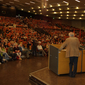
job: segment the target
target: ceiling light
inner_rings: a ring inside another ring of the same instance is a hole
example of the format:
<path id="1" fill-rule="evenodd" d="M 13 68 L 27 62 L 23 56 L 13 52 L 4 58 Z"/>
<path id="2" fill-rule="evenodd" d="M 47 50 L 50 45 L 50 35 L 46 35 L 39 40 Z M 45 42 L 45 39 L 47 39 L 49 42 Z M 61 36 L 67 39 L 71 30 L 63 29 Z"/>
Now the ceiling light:
<path id="1" fill-rule="evenodd" d="M 81 17 L 78 19 L 83 19 Z"/>
<path id="2" fill-rule="evenodd" d="M 42 14 L 41 12 L 40 14 Z"/>
<path id="3" fill-rule="evenodd" d="M 41 10 L 38 11 L 41 12 Z"/>
<path id="4" fill-rule="evenodd" d="M 62 14 L 62 12 L 59 13 Z"/>
<path id="5" fill-rule="evenodd" d="M 35 15 L 37 14 L 36 12 Z"/>
<path id="6" fill-rule="evenodd" d="M 35 9 L 33 7 L 30 9 Z"/>
<path id="7" fill-rule="evenodd" d="M 30 3 L 25 2 L 25 4 L 30 5 Z"/>
<path id="8" fill-rule="evenodd" d="M 68 13 L 67 16 L 69 16 Z"/>
<path id="9" fill-rule="evenodd" d="M 80 3 L 80 1 L 79 0 L 75 0 L 75 1 Z"/>
<path id="10" fill-rule="evenodd" d="M 29 11 L 28 11 L 29 13 L 31 12 Z"/>
<path id="11" fill-rule="evenodd" d="M 85 9 L 84 12 L 85 14 Z"/>
<path id="12" fill-rule="evenodd" d="M 72 16 L 77 16 L 75 14 Z"/>
<path id="13" fill-rule="evenodd" d="M 60 19 L 61 19 L 61 17 L 57 17 Z"/>
<path id="14" fill-rule="evenodd" d="M 24 10 L 22 9 L 21 9 L 22 11 Z"/>
<path id="15" fill-rule="evenodd" d="M 81 16 L 84 16 L 84 14 L 81 14 Z"/>
<path id="16" fill-rule="evenodd" d="M 55 15 L 57 12 L 54 12 Z"/>
<path id="17" fill-rule="evenodd" d="M 59 15 L 62 16 L 64 15 Z"/>
<path id="18" fill-rule="evenodd" d="M 65 18 L 68 19 L 68 17 Z"/>
<path id="19" fill-rule="evenodd" d="M 75 17 L 72 18 L 75 19 Z"/>
<path id="20" fill-rule="evenodd" d="M 47 14 L 46 16 L 48 16 Z"/>
<path id="21" fill-rule="evenodd" d="M 35 12 L 35 10 L 32 11 Z"/>
<path id="22" fill-rule="evenodd" d="M 71 9 L 67 7 L 67 10 Z"/>
<path id="23" fill-rule="evenodd" d="M 46 11 L 49 11 L 47 8 Z"/>
<path id="24" fill-rule="evenodd" d="M 52 11 L 55 11 L 55 9 L 52 9 Z"/>
<path id="25" fill-rule="evenodd" d="M 37 7 L 40 9 L 40 6 Z"/>
<path id="26" fill-rule="evenodd" d="M 52 7 L 52 5 L 49 6 Z"/>
<path id="27" fill-rule="evenodd" d="M 61 10 L 61 8 L 58 9 Z"/>
<path id="28" fill-rule="evenodd" d="M 60 6 L 60 4 L 57 5 Z"/>
<path id="29" fill-rule="evenodd" d="M 46 8 L 45 5 L 44 8 Z"/>
<path id="30" fill-rule="evenodd" d="M 79 7 L 76 7 L 76 9 L 79 9 Z"/>
<path id="31" fill-rule="evenodd" d="M 74 12 L 77 13 L 77 11 Z"/>
<path id="32" fill-rule="evenodd" d="M 66 12 L 69 13 L 69 11 Z"/>

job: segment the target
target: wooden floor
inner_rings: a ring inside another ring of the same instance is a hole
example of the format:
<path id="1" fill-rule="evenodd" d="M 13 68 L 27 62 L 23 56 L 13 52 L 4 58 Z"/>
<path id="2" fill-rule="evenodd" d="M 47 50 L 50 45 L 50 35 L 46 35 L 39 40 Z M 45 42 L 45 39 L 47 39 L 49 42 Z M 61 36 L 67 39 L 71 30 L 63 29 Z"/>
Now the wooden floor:
<path id="1" fill-rule="evenodd" d="M 59 76 L 55 75 L 54 73 L 49 70 L 47 70 L 48 62 L 48 58 L 46 57 L 32 57 L 29 59 L 24 59 L 21 61 L 16 60 L 18 61 L 11 61 L 0 65 L 0 85 L 31 85 L 30 81 L 29 80 L 29 76 L 32 72 L 33 74 L 34 75 L 38 77 L 42 77 L 48 85 L 85 85 L 85 73 L 77 74 L 75 78 L 71 78 L 67 75 L 63 75 Z M 38 73 L 37 71 L 39 70 L 40 72 L 38 76 Z M 46 68 L 46 70 L 43 69 Z M 41 70 L 42 69 L 44 70 Z"/>
<path id="2" fill-rule="evenodd" d="M 48 63 L 48 58 L 46 57 L 32 57 L 29 59 L 23 59 L 22 61 L 16 60 L 18 61 L 11 61 L 0 65 L 0 85 L 31 85 L 29 79 L 29 75 L 30 73 L 38 70 L 43 68 L 47 67 Z"/>

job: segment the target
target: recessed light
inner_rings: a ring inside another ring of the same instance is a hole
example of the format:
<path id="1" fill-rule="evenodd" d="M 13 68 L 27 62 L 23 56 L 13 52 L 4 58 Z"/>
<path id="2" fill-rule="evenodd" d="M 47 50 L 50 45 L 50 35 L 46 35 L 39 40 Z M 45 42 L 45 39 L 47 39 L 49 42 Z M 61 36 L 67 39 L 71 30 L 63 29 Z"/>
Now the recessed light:
<path id="1" fill-rule="evenodd" d="M 69 13 L 69 11 L 66 12 Z"/>
<path id="2" fill-rule="evenodd" d="M 77 11 L 74 12 L 77 13 Z"/>
<path id="3" fill-rule="evenodd" d="M 79 19 L 82 19 L 80 16 Z"/>
<path id="4" fill-rule="evenodd" d="M 84 16 L 84 14 L 81 14 L 81 16 Z"/>
<path id="5" fill-rule="evenodd" d="M 42 14 L 41 12 L 40 14 Z"/>
<path id="6" fill-rule="evenodd" d="M 48 16 L 47 14 L 46 16 Z"/>
<path id="7" fill-rule="evenodd" d="M 71 9 L 67 7 L 67 10 Z"/>
<path id="8" fill-rule="evenodd" d="M 72 16 L 77 16 L 75 14 Z"/>
<path id="9" fill-rule="evenodd" d="M 33 7 L 30 9 L 35 9 Z"/>
<path id="10" fill-rule="evenodd" d="M 21 9 L 22 11 L 24 10 L 22 9 Z"/>
<path id="11" fill-rule="evenodd" d="M 52 11 L 55 11 L 55 9 L 52 9 Z"/>
<path id="12" fill-rule="evenodd" d="M 79 9 L 79 7 L 76 7 L 76 9 Z"/>
<path id="13" fill-rule="evenodd" d="M 57 12 L 54 12 L 54 14 L 57 14 Z"/>
<path id="14" fill-rule="evenodd" d="M 58 4 L 56 5 L 60 6 L 62 5 Z"/>
<path id="15" fill-rule="evenodd" d="M 49 11 L 47 8 L 46 11 Z"/>
<path id="16" fill-rule="evenodd" d="M 41 10 L 38 11 L 41 12 Z"/>
<path id="17" fill-rule="evenodd" d="M 40 9 L 40 6 L 37 7 Z"/>
<path id="18" fill-rule="evenodd" d="M 49 6 L 52 7 L 52 5 Z"/>
<path id="19" fill-rule="evenodd" d="M 75 17 L 72 18 L 75 19 Z"/>
<path id="20" fill-rule="evenodd" d="M 61 8 L 58 9 L 61 10 Z"/>
<path id="21" fill-rule="evenodd" d="M 59 13 L 62 14 L 62 12 Z"/>
<path id="22" fill-rule="evenodd" d="M 35 12 L 35 10 L 32 11 Z"/>
<path id="23" fill-rule="evenodd" d="M 30 12 L 29 10 L 28 12 Z"/>

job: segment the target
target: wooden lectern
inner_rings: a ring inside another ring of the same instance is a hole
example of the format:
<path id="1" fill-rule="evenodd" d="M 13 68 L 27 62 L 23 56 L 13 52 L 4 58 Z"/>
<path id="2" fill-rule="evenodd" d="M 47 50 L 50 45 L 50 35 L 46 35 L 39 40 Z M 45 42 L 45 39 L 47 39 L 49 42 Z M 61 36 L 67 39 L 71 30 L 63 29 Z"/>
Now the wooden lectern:
<path id="1" fill-rule="evenodd" d="M 60 45 L 56 44 L 52 44 L 54 45 L 50 45 L 49 52 L 48 57 L 49 55 L 49 57 L 48 61 L 49 59 L 48 64 L 49 62 L 48 66 L 49 64 L 49 69 L 58 75 L 63 74 L 68 74 L 69 72 L 69 58 L 66 58 L 66 49 L 65 49 L 61 51 L 59 51 L 59 49 L 61 45 L 59 44 Z M 81 72 L 81 57 L 82 51 L 80 51 L 80 58 L 79 56 L 78 61 L 77 72 Z"/>

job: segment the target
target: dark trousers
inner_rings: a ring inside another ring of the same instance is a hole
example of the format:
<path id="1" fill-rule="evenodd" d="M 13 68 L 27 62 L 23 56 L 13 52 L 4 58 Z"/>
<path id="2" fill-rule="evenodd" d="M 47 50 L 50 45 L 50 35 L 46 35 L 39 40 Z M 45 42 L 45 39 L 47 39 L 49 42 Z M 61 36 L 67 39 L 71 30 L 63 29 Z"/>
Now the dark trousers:
<path id="1" fill-rule="evenodd" d="M 68 58 L 70 59 L 69 67 L 70 65 L 70 72 L 69 72 L 71 76 L 75 76 L 77 71 L 77 67 L 78 57 L 74 57 L 76 56 Z M 74 66 L 73 70 L 72 72 L 72 68 Z"/>

